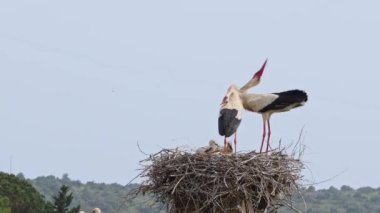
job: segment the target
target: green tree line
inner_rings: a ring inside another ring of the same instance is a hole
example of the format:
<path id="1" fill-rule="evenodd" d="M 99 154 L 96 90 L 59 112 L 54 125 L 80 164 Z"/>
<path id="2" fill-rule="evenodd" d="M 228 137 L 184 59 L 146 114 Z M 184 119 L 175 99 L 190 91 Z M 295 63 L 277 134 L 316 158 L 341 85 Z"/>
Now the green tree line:
<path id="1" fill-rule="evenodd" d="M 354 189 L 348 186 L 343 186 L 339 188 L 332 187 L 325 189 L 316 190 L 313 186 L 303 189 L 301 198 L 298 194 L 294 196 L 294 207 L 304 212 L 309 213 L 360 213 L 358 212 L 369 213 L 380 212 L 380 188 L 365 187 Z M 54 176 L 40 177 L 30 181 L 45 195 L 49 192 L 51 194 L 57 191 L 58 186 L 62 184 L 67 184 L 73 189 L 74 195 L 74 204 L 84 206 L 88 209 L 97 206 L 106 212 L 114 212 L 115 207 L 120 206 L 126 193 L 131 189 L 139 185 L 134 184 L 127 187 L 117 184 L 109 184 L 89 182 L 85 183 L 70 180 L 66 174 L 61 179 Z M 152 213 L 165 212 L 161 205 L 154 205 L 153 198 L 139 196 L 133 202 L 129 202 L 121 208 L 121 213 L 141 213 Z M 280 213 L 288 213 L 292 212 L 286 207 L 280 208 Z"/>
<path id="2" fill-rule="evenodd" d="M 131 201 L 125 202 L 125 195 L 138 184 L 133 184 L 126 187 L 116 183 L 110 184 L 89 182 L 85 183 L 70 179 L 68 175 L 64 175 L 60 178 L 52 176 L 40 177 L 33 179 L 25 179 L 22 173 L 16 176 L 3 173 L 0 172 L 0 213 L 38 213 L 74 213 L 79 211 L 79 209 L 89 212 L 96 207 L 100 208 L 102 212 L 109 213 L 115 212 L 120 207 L 120 213 L 161 213 L 166 212 L 162 205 L 155 203 L 151 196 L 139 196 Z M 311 213 L 367 213 L 380 212 L 380 188 L 365 187 L 354 189 L 348 186 L 343 186 L 339 188 L 331 187 L 327 189 L 321 189 L 317 190 L 312 185 L 301 192 L 302 196 L 294 195 L 294 207 L 302 212 Z M 286 207 L 282 207 L 279 212 L 283 213 L 293 212 Z"/>
<path id="3" fill-rule="evenodd" d="M 69 187 L 65 185 L 61 185 L 59 190 L 56 195 L 52 196 L 52 202 L 50 202 L 39 192 L 35 188 L 32 184 L 21 177 L 0 172 L 0 213 L 78 213 L 80 209 L 80 206 L 72 207 L 71 202 L 73 198 L 72 192 L 69 192 Z"/>

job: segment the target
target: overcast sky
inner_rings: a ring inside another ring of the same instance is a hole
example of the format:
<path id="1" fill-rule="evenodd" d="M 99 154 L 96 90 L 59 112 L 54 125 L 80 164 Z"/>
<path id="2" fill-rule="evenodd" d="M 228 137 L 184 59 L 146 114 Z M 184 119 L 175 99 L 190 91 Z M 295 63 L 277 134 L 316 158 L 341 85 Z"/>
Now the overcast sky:
<path id="1" fill-rule="evenodd" d="M 305 90 L 309 95 L 309 100 L 305 106 L 286 113 L 272 115 L 272 144 L 289 144 L 297 140 L 300 130 L 304 127 L 305 160 L 308 168 L 304 172 L 306 183 L 323 181 L 339 174 L 336 178 L 318 185 L 317 188 L 346 185 L 380 187 L 380 172 L 378 168 L 380 143 L 378 134 L 380 118 L 379 78 L 380 34 L 380 2 L 375 0 L 350 0 L 228 1 L 224 0 L 160 1 L 49 1 L 35 0 L 31 1 L 0 1 L 0 171 L 9 172 L 12 157 L 12 173 L 22 172 L 28 178 L 51 174 L 59 177 L 66 173 L 75 180 L 125 184 L 138 173 L 138 162 L 146 157 L 136 147 L 137 140 L 145 153 L 155 153 L 163 147 L 170 148 L 181 146 L 193 148 L 206 145 L 210 139 L 223 140 L 217 130 L 219 104 L 230 84 L 243 85 L 261 65 L 265 59 L 269 60 L 260 85 L 251 91 L 257 93 L 278 92 L 296 88 Z M 245 112 L 239 131 L 238 151 L 259 149 L 261 141 L 262 121 L 260 115 Z"/>

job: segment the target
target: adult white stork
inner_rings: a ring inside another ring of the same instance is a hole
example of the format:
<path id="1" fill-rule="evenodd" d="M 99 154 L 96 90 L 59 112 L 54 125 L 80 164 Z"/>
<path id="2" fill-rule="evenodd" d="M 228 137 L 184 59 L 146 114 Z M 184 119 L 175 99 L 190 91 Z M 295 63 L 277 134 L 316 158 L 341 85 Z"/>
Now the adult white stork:
<path id="1" fill-rule="evenodd" d="M 243 104 L 241 99 L 239 89 L 235 85 L 231 85 L 228 89 L 226 94 L 222 100 L 220 112 L 218 120 L 218 129 L 220 135 L 224 136 L 224 151 L 226 151 L 227 138 L 235 134 L 234 140 L 235 150 L 236 153 L 237 134 L 236 132 L 241 122 L 241 116 L 243 109 Z"/>
<path id="2" fill-rule="evenodd" d="M 245 85 L 240 89 L 240 97 L 242 101 L 244 109 L 252 112 L 256 112 L 261 114 L 263 119 L 263 130 L 262 141 L 260 149 L 261 154 L 266 134 L 266 124 L 268 127 L 268 132 L 266 152 L 268 152 L 270 136 L 271 136 L 270 122 L 270 118 L 273 113 L 283 112 L 288 111 L 294 108 L 299 107 L 304 105 L 308 98 L 306 92 L 296 89 L 283 92 L 266 94 L 252 94 L 245 92 L 250 88 L 257 85 L 259 80 L 257 78 L 256 73 L 253 78 Z M 267 61 L 265 61 L 263 67 L 265 67 Z M 260 76 L 263 75 L 261 71 Z"/>
<path id="3" fill-rule="evenodd" d="M 235 134 L 234 141 L 234 147 L 236 153 L 237 135 L 237 130 L 241 122 L 241 115 L 244 108 L 240 96 L 241 93 L 246 91 L 250 88 L 255 86 L 259 83 L 267 62 L 267 59 L 262 66 L 254 75 L 251 80 L 244 85 L 240 90 L 234 85 L 231 85 L 227 91 L 227 93 L 224 97 L 221 104 L 220 114 L 219 116 L 218 123 L 219 135 L 225 136 L 224 141 L 224 152 L 228 152 L 227 142 L 227 138 Z"/>

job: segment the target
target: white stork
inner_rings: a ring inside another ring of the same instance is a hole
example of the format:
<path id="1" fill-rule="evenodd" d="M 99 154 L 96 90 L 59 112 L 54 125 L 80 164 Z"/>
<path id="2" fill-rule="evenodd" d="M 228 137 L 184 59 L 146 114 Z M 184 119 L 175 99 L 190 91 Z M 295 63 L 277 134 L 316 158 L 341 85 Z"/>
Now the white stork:
<path id="1" fill-rule="evenodd" d="M 101 210 L 98 208 L 94 208 L 92 211 L 92 213 L 101 213 Z"/>
<path id="2" fill-rule="evenodd" d="M 226 94 L 222 101 L 221 106 L 220 112 L 218 120 L 218 129 L 220 135 L 224 136 L 224 151 L 226 151 L 227 142 L 227 138 L 235 134 L 234 140 L 235 150 L 236 153 L 237 134 L 236 132 L 241 122 L 241 116 L 243 109 L 243 105 L 242 101 L 240 97 L 240 91 L 235 85 L 231 85 L 228 89 Z"/>
<path id="3" fill-rule="evenodd" d="M 229 152 L 225 149 L 227 149 L 227 137 L 229 137 L 233 134 L 235 134 L 234 141 L 235 151 L 236 153 L 237 134 L 237 130 L 241 122 L 241 114 L 244 107 L 240 96 L 241 93 L 246 91 L 250 88 L 256 86 L 259 82 L 266 65 L 267 59 L 262 66 L 254 75 L 252 79 L 239 90 L 235 85 L 231 85 L 228 90 L 222 101 L 221 106 L 220 113 L 218 121 L 219 135 L 225 136 L 224 141 L 224 152 Z"/>
<path id="4" fill-rule="evenodd" d="M 308 98 L 306 92 L 296 89 L 283 92 L 266 94 L 252 94 L 245 92 L 250 88 L 257 85 L 259 83 L 260 77 L 257 78 L 256 73 L 252 79 L 245 85 L 240 89 L 240 97 L 242 101 L 244 109 L 252 112 L 261 113 L 263 120 L 263 132 L 260 152 L 261 154 L 266 134 L 266 124 L 268 128 L 268 132 L 266 152 L 268 152 L 270 136 L 271 135 L 270 122 L 270 118 L 273 113 L 283 112 L 288 111 L 294 108 L 299 107 L 304 105 Z M 263 67 L 265 67 L 267 61 L 265 61 Z M 261 71 L 260 76 L 261 76 L 262 72 Z"/>

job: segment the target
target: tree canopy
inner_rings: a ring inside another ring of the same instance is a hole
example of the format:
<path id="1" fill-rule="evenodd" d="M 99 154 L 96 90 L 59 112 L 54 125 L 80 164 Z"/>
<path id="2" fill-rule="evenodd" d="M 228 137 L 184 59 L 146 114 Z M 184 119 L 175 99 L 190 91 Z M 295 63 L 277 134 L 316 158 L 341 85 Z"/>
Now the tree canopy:
<path id="1" fill-rule="evenodd" d="M 0 198 L 1 196 L 0 202 L 0 208 L 6 209 L 10 207 L 12 213 L 43 213 L 48 211 L 48 206 L 44 199 L 44 197 L 34 188 L 32 184 L 25 180 L 19 178 L 14 175 L 10 175 L 2 172 L 0 172 Z"/>

